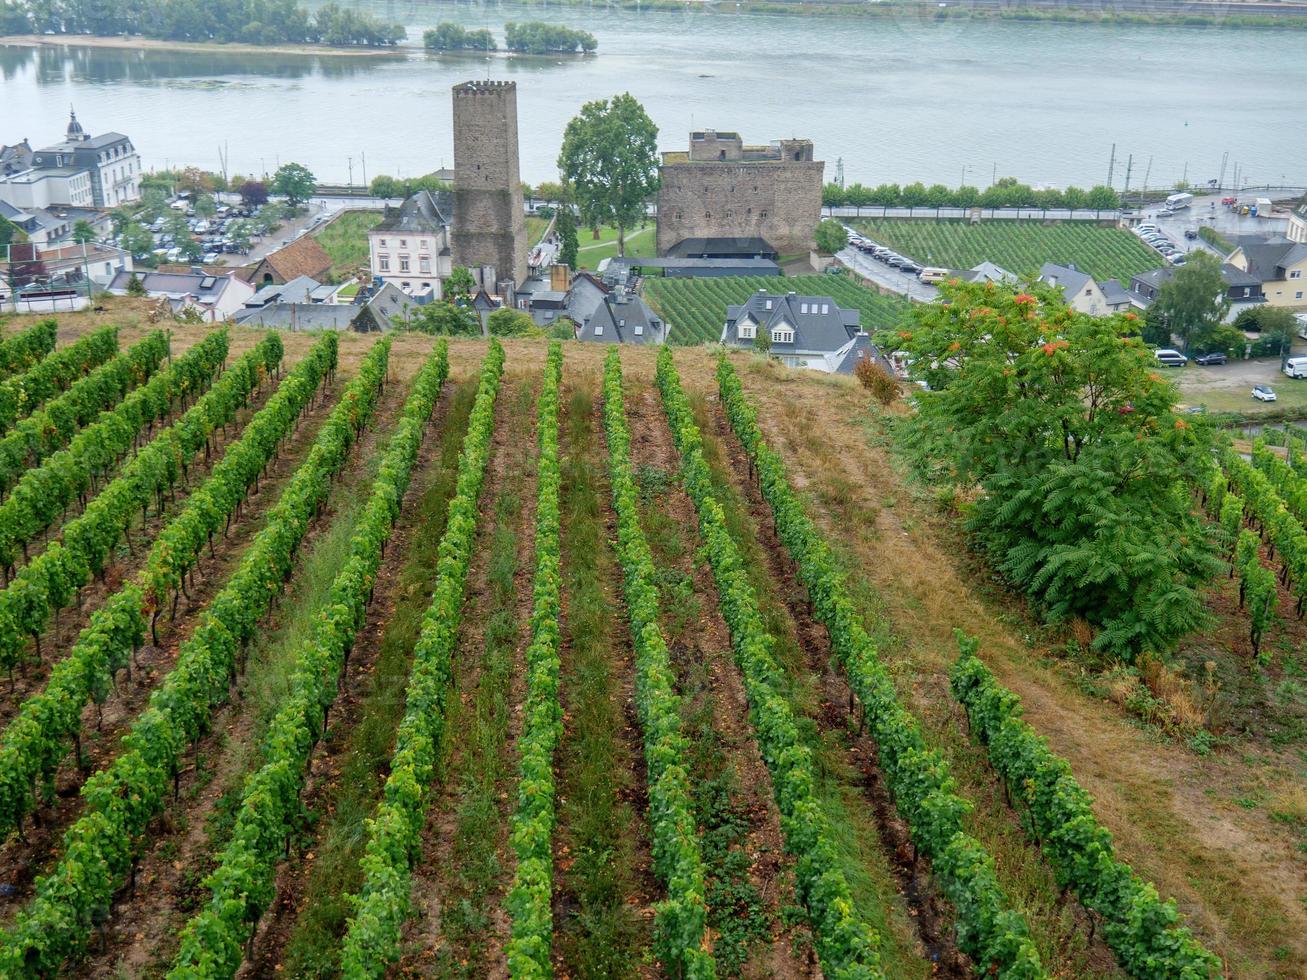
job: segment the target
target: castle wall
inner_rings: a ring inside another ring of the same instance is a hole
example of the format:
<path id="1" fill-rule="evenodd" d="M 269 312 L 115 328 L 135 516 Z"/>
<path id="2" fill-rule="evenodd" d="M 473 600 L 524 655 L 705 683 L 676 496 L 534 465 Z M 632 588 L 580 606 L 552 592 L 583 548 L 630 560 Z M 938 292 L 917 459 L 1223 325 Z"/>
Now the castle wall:
<path id="1" fill-rule="evenodd" d="M 781 254 L 807 253 L 815 248 L 814 231 L 820 218 L 824 163 L 811 160 L 811 150 L 807 160 L 747 163 L 719 162 L 683 162 L 661 166 L 657 221 L 657 250 L 660 256 L 683 239 L 699 237 L 763 237 Z"/>
<path id="2" fill-rule="evenodd" d="M 482 268 L 492 266 L 495 272 L 480 283 L 492 292 L 499 281 L 510 277 L 518 284 L 527 277 L 527 250 L 523 197 L 520 180 L 515 82 L 486 81 L 461 83 L 453 88 L 454 181 L 455 217 L 452 239 L 453 263 L 468 267 L 480 281 Z"/>

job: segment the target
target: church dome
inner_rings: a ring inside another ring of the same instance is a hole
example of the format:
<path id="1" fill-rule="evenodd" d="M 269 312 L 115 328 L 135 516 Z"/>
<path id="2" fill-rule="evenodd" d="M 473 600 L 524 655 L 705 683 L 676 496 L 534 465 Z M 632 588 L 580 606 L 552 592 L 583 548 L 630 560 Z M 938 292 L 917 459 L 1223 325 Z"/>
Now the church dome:
<path id="1" fill-rule="evenodd" d="M 66 138 L 70 141 L 78 141 L 85 140 L 87 136 L 81 125 L 76 118 L 75 111 L 70 108 L 70 120 L 66 132 Z"/>

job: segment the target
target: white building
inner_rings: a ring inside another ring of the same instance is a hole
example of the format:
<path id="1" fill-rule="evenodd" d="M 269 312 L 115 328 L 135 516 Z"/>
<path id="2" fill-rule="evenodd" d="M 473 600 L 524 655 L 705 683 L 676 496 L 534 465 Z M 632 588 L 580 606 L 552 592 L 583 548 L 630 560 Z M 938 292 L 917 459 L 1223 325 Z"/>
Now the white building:
<path id="1" fill-rule="evenodd" d="M 47 209 L 61 205 L 88 208 L 95 206 L 90 171 L 73 167 L 44 169 L 30 169 L 6 176 L 0 176 L 0 199 L 13 206 L 24 210 Z"/>
<path id="2" fill-rule="evenodd" d="M 452 197 L 423 190 L 409 197 L 399 209 L 387 208 L 383 221 L 369 231 L 370 263 L 373 278 L 396 286 L 415 298 L 442 298 L 442 281 L 452 272 L 451 241 Z"/>
<path id="3" fill-rule="evenodd" d="M 137 274 L 147 296 L 154 298 L 167 298 L 175 313 L 191 307 L 199 310 L 207 322 L 218 322 L 235 315 L 254 294 L 254 287 L 231 273 L 216 277 L 198 268 L 188 273 L 145 271 Z M 132 272 L 124 270 L 117 273 L 108 286 L 108 291 L 116 295 L 127 295 Z"/>
<path id="4" fill-rule="evenodd" d="M 112 132 L 93 137 L 86 133 L 72 111 L 64 142 L 36 150 L 32 157 L 32 168 L 37 171 L 56 170 L 81 170 L 88 174 L 92 200 L 86 205 L 108 210 L 138 200 L 140 196 L 141 163 L 139 155 L 128 137 Z M 51 203 L 72 204 L 77 202 L 68 200 Z"/>
<path id="5" fill-rule="evenodd" d="M 760 330 L 767 332 L 770 340 L 770 355 L 789 367 L 806 368 L 832 373 L 852 373 L 860 361 L 877 356 L 868 334 L 861 328 L 859 310 L 840 308 L 830 296 L 800 295 L 794 292 L 775 294 L 760 289 L 743 305 L 727 305 L 727 316 L 719 342 L 726 346 L 751 349 L 756 348 L 756 338 Z"/>

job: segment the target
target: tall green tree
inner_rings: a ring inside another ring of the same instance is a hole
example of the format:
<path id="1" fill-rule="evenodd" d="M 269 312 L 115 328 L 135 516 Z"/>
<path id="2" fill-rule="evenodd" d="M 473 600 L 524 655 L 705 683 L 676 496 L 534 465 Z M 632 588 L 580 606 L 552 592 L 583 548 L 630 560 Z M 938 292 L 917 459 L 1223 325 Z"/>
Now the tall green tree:
<path id="1" fill-rule="evenodd" d="M 645 204 L 658 190 L 657 128 L 639 102 L 627 92 L 608 99 L 586 103 L 565 129 L 558 165 L 561 173 L 580 210 L 582 218 L 593 228 L 607 223 L 617 226 L 619 255 L 625 255 L 625 230 L 643 218 Z"/>
<path id="2" fill-rule="evenodd" d="M 72 238 L 75 243 L 82 244 L 87 244 L 94 243 L 98 237 L 90 222 L 84 219 L 80 219 L 75 222 L 72 232 Z"/>
<path id="3" fill-rule="evenodd" d="M 559 237 L 560 245 L 558 261 L 573 270 L 577 268 L 579 257 L 579 246 L 575 214 L 569 206 L 563 205 L 557 212 L 555 224 L 555 230 Z"/>
<path id="4" fill-rule="evenodd" d="M 120 240 L 120 246 L 136 259 L 142 259 L 150 255 L 154 247 L 153 235 L 137 222 L 129 222 L 123 229 Z"/>
<path id="5" fill-rule="evenodd" d="M 1037 296 L 975 283 L 942 286 L 944 304 L 914 304 L 907 327 L 895 341 L 909 354 L 928 390 L 916 393 L 918 408 L 905 429 L 920 465 L 935 478 L 970 491 L 969 527 L 1001 572 L 1052 619 L 1084 618 L 1098 629 L 1095 648 L 1127 659 L 1144 650 L 1169 652 L 1185 634 L 1208 623 L 1201 587 L 1218 569 L 1209 530 L 1194 515 L 1189 487 L 1210 463 L 1210 437 L 1201 422 L 1176 415 L 1177 389 L 1163 378 L 1143 342 L 1130 335 L 1138 325 L 1131 313 L 1102 318 L 1072 312 L 1054 291 L 1040 289 Z"/>
<path id="6" fill-rule="evenodd" d="M 197 216 L 207 219 L 212 218 L 216 213 L 217 207 L 215 199 L 212 194 L 200 194 L 195 200 L 194 205 L 194 209 Z"/>
<path id="7" fill-rule="evenodd" d="M 285 197 L 290 206 L 295 207 L 307 200 L 312 196 L 316 188 L 316 178 L 306 167 L 298 163 L 291 162 L 283 165 L 276 170 L 270 185 L 271 192 Z"/>
<path id="8" fill-rule="evenodd" d="M 470 271 L 465 266 L 454 266 L 444 282 L 442 291 L 445 299 L 452 304 L 470 298 L 476 289 L 476 282 Z"/>
<path id="9" fill-rule="evenodd" d="M 839 221 L 832 219 L 827 219 L 822 221 L 817 225 L 815 235 L 815 243 L 818 251 L 825 254 L 833 254 L 845 248 L 848 241 L 847 231 Z"/>
<path id="10" fill-rule="evenodd" d="M 1222 273 L 1220 260 L 1209 253 L 1197 250 L 1191 252 L 1187 263 L 1175 271 L 1174 275 L 1162 284 L 1154 305 L 1159 319 L 1180 341 L 1185 351 L 1201 348 L 1206 340 L 1219 328 L 1230 306 Z"/>
<path id="11" fill-rule="evenodd" d="M 470 310 L 458 308 L 448 301 L 440 300 L 418 308 L 409 315 L 406 328 L 419 332 L 441 336 L 480 336 L 482 332 L 479 318 Z"/>

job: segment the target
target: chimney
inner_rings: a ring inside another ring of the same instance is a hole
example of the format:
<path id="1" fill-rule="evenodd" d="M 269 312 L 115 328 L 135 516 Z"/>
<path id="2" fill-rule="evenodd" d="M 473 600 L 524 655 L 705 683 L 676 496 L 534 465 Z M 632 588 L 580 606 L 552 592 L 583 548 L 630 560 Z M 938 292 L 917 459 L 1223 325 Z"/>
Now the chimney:
<path id="1" fill-rule="evenodd" d="M 550 290 L 560 292 L 568 292 L 571 282 L 571 270 L 567 264 L 555 264 L 550 267 Z"/>

